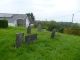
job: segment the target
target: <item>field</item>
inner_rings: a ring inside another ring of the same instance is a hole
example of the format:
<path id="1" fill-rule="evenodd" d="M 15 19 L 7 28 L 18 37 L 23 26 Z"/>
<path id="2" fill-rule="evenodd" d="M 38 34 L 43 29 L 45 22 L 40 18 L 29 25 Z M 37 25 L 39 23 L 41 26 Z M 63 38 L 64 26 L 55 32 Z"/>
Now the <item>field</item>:
<path id="1" fill-rule="evenodd" d="M 15 45 L 16 33 L 20 32 L 24 32 L 26 36 L 26 28 L 14 28 L 10 27 L 6 29 L 0 29 L 0 60 L 80 60 L 80 36 L 76 36 L 63 34 L 57 33 L 54 39 L 51 39 L 50 36 L 50 32 L 46 31 L 41 32 L 37 32 L 37 30 L 35 29 L 32 30 L 32 33 L 36 33 L 38 34 L 38 38 L 35 42 L 28 46 L 27 46 L 24 42 L 20 48 L 15 48 L 14 45 Z"/>

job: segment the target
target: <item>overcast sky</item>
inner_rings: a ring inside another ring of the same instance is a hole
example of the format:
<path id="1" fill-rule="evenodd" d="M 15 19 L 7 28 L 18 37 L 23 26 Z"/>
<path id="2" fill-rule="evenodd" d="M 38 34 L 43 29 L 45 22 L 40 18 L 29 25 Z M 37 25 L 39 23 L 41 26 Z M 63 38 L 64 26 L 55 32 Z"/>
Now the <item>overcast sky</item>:
<path id="1" fill-rule="evenodd" d="M 75 22 L 80 22 L 79 20 L 80 20 L 79 16 L 80 18 L 80 0 L 0 0 L 0 13 L 24 13 L 25 14 L 26 13 L 33 12 L 35 16 L 36 19 L 39 20 L 47 20 L 45 19 L 49 20 L 53 20 L 53 19 L 57 21 L 69 21 L 70 22 L 72 17 L 71 17 L 73 12 L 74 14 L 75 12 L 74 21 Z"/>

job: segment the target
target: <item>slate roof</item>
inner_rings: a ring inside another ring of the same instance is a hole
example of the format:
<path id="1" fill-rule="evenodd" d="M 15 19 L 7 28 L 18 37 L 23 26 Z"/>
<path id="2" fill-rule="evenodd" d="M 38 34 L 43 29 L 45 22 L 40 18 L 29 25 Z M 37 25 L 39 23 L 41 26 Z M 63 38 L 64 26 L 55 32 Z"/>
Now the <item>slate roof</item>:
<path id="1" fill-rule="evenodd" d="M 26 17 L 27 19 L 27 15 L 25 14 L 13 14 L 13 16 L 17 16 L 17 17 L 25 19 Z"/>
<path id="2" fill-rule="evenodd" d="M 15 16 L 22 17 L 26 17 L 28 15 L 24 14 L 12 14 L 4 13 L 0 13 L 0 17 L 10 17 Z"/>
<path id="3" fill-rule="evenodd" d="M 13 15 L 13 14 L 1 13 L 0 12 L 0 17 L 12 17 Z"/>
<path id="4" fill-rule="evenodd" d="M 0 13 L 0 18 L 6 17 L 7 18 L 14 17 L 12 18 L 16 19 L 18 17 L 22 19 L 24 19 L 28 18 L 31 23 L 35 22 L 26 14 L 14 14 L 4 13 Z M 14 18 L 15 15 L 17 17 Z"/>

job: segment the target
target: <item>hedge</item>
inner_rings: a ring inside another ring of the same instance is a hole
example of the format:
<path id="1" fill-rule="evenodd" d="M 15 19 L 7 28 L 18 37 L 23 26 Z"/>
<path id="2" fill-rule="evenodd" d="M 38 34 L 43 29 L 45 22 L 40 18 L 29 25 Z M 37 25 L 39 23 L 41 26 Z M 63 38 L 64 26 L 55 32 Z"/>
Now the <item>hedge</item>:
<path id="1" fill-rule="evenodd" d="M 76 35 L 80 35 L 80 28 L 65 28 L 64 31 L 64 33 Z"/>
<path id="2" fill-rule="evenodd" d="M 0 20 L 0 28 L 7 28 L 8 26 L 8 21 L 6 20 Z"/>

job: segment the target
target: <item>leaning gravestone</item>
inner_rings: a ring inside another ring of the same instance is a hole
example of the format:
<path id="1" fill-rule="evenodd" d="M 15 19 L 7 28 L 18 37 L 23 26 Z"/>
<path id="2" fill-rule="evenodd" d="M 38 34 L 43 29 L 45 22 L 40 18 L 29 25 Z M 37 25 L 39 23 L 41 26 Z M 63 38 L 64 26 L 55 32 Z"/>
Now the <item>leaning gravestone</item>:
<path id="1" fill-rule="evenodd" d="M 17 33 L 16 36 L 16 48 L 19 48 L 21 45 L 24 38 L 24 33 Z"/>
<path id="2" fill-rule="evenodd" d="M 26 44 L 28 44 L 29 46 L 30 43 L 35 41 L 36 39 L 37 41 L 37 34 L 30 34 L 32 35 L 25 36 L 25 40 Z"/>
<path id="3" fill-rule="evenodd" d="M 51 38 L 54 38 L 56 31 L 56 29 L 53 29 L 51 33 Z"/>

